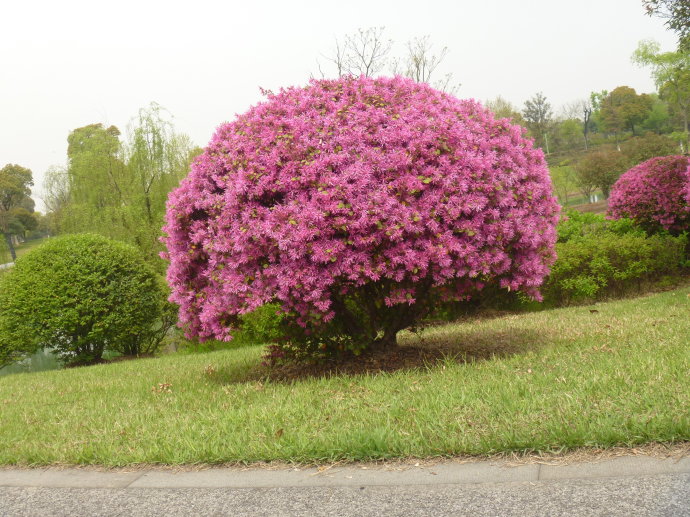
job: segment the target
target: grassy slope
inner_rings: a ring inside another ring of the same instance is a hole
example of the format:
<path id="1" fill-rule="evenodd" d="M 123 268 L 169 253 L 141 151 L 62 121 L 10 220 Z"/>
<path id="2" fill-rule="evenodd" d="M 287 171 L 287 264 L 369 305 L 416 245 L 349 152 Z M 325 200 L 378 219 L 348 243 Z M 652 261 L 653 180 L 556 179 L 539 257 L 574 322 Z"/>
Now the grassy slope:
<path id="1" fill-rule="evenodd" d="M 33 240 L 24 242 L 19 245 L 15 247 L 15 252 L 18 258 L 19 258 L 27 253 L 31 250 L 43 243 L 47 239 L 43 238 Z M 11 262 L 11 256 L 9 250 L 4 246 L 4 242 L 2 242 L 3 248 L 0 248 L 0 264 L 2 263 Z"/>
<path id="2" fill-rule="evenodd" d="M 418 370 L 352 377 L 340 376 L 283 383 L 244 381 L 248 369 L 257 368 L 262 350 L 256 347 L 185 356 L 174 356 L 62 371 L 11 375 L 0 380 L 0 464 L 97 463 L 113 466 L 136 463 L 204 463 L 269 460 L 310 461 L 493 453 L 500 451 L 550 450 L 583 446 L 629 445 L 655 441 L 690 440 L 690 287 L 672 292 L 598 305 L 595 314 L 587 307 L 563 309 L 434 328 L 423 334 L 427 346 L 452 343 L 468 362 L 447 361 Z M 407 334 L 406 343 L 415 343 L 416 337 Z"/>

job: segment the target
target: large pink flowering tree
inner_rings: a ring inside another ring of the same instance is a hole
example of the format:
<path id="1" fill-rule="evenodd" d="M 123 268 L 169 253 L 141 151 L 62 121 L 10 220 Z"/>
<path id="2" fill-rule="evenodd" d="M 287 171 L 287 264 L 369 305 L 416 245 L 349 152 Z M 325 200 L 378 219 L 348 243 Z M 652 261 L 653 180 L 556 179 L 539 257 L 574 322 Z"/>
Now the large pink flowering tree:
<path id="1" fill-rule="evenodd" d="M 690 230 L 690 171 L 688 158 L 683 156 L 664 156 L 650 159 L 632 168 L 623 174 L 613 186 L 608 203 L 609 216 L 616 219 L 625 217 L 633 219 L 638 224 L 649 231 L 667 230 L 673 233 L 679 233 Z"/>
<path id="2" fill-rule="evenodd" d="M 206 150 L 193 165 L 191 173 L 169 197 L 166 228 L 172 301 L 180 305 L 180 317 L 189 335 L 230 340 L 239 315 L 276 301 L 306 339 L 328 339 L 348 348 L 395 345 L 396 332 L 411 325 L 443 300 L 467 299 L 491 283 L 539 298 L 538 288 L 553 262 L 558 210 L 543 155 L 508 119 L 498 119 L 476 102 L 460 100 L 411 80 L 399 78 L 345 78 L 310 82 L 308 87 L 283 89 L 229 123 L 220 126 Z"/>

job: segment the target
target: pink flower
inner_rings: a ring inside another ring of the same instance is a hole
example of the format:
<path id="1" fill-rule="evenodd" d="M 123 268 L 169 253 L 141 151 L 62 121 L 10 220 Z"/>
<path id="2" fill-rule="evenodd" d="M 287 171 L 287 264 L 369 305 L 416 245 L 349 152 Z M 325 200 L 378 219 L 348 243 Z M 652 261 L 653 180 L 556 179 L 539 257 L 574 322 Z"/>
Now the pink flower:
<path id="1" fill-rule="evenodd" d="M 613 186 L 608 203 L 608 212 L 610 217 L 616 219 L 625 217 L 633 219 L 648 231 L 663 229 L 678 233 L 690 228 L 690 170 L 688 158 L 684 156 L 664 156 L 650 159 L 634 167 L 623 174 Z"/>
<path id="2" fill-rule="evenodd" d="M 361 78 L 313 81 L 307 87 L 282 89 L 230 123 L 222 124 L 179 188 L 170 194 L 165 229 L 169 260 L 168 280 L 172 288 L 171 300 L 180 305 L 180 317 L 189 334 L 205 338 L 230 339 L 235 317 L 269 302 L 277 302 L 301 324 L 309 329 L 338 316 L 337 299 L 361 293 L 384 311 L 439 299 L 466 299 L 490 282 L 538 296 L 538 288 L 554 260 L 555 226 L 559 212 L 542 152 L 524 137 L 523 130 L 505 119 L 497 120 L 477 102 L 456 98 L 402 77 L 373 79 Z"/>

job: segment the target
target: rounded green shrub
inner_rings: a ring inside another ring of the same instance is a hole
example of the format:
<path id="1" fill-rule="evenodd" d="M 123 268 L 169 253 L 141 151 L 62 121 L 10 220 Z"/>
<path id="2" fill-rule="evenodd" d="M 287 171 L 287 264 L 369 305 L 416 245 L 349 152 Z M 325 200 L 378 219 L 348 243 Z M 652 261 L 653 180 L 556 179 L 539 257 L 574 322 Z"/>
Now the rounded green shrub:
<path id="1" fill-rule="evenodd" d="M 134 247 L 96 235 L 80 234 L 54 238 L 18 260 L 14 268 L 0 278 L 0 367 L 42 348 L 52 348 L 67 364 L 83 364 L 100 360 L 105 349 L 136 355 L 145 347 L 150 347 L 161 335 L 161 325 L 166 325 L 165 292 L 159 280 Z"/>

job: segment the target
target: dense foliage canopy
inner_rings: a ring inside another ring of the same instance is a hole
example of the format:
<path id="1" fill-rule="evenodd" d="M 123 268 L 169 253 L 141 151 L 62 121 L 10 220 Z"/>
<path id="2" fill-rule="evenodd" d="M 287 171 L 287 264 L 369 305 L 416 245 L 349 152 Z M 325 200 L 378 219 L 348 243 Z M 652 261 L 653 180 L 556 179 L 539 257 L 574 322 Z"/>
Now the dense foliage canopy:
<path id="1" fill-rule="evenodd" d="M 159 337 L 159 323 L 164 307 L 164 291 L 154 272 L 144 263 L 140 253 L 134 247 L 96 235 L 81 234 L 54 238 L 19 259 L 14 267 L 0 277 L 0 367 L 40 348 L 53 348 L 60 357 L 68 362 L 88 362 L 100 359 L 105 349 L 124 351 L 140 349 Z"/>
<path id="2" fill-rule="evenodd" d="M 538 288 L 554 259 L 555 225 L 559 214 L 542 152 L 524 137 L 522 128 L 493 115 L 476 102 L 460 100 L 407 78 L 345 78 L 312 82 L 308 87 L 284 89 L 219 129 L 189 175 L 169 197 L 165 241 L 170 262 L 168 275 L 173 301 L 180 305 L 180 317 L 189 334 L 207 338 L 229 339 L 239 315 L 275 301 L 308 336 L 330 329 L 366 346 L 372 342 L 395 343 L 395 335 L 444 299 L 466 299 L 490 283 L 538 297 Z"/>

